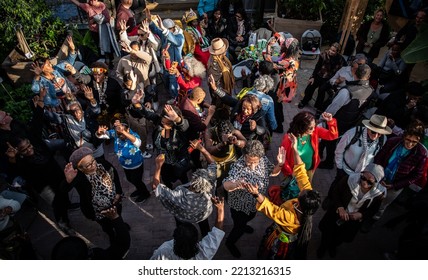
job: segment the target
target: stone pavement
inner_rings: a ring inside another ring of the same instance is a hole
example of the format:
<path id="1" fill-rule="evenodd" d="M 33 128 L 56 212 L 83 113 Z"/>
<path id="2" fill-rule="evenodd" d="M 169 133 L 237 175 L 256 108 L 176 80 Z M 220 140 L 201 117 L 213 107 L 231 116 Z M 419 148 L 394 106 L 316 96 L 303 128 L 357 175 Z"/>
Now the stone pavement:
<path id="1" fill-rule="evenodd" d="M 116 157 L 112 151 L 112 144 L 106 147 L 106 158 L 115 165 L 119 172 L 125 196 L 123 203 L 123 218 L 131 227 L 131 246 L 127 259 L 137 260 L 150 258 L 154 250 L 165 241 L 172 239 L 172 234 L 175 227 L 175 222 L 172 215 L 167 212 L 154 195 L 144 203 L 136 203 L 128 197 L 133 190 L 127 182 L 122 169 L 118 164 Z M 389 231 L 380 226 L 381 222 L 368 234 L 359 234 L 353 243 L 343 245 L 338 248 L 337 259 L 382 259 L 384 251 L 391 251 L 396 247 L 399 230 Z M 53 217 L 51 208 L 42 203 L 42 213 L 38 213 L 31 209 L 25 209 L 18 216 L 29 234 L 40 259 L 49 259 L 52 247 L 64 234 L 52 223 Z M 79 236 L 86 239 L 88 243 L 102 247 L 108 247 L 108 240 L 98 224 L 85 218 L 78 209 L 69 212 L 71 223 Z M 255 219 L 248 223 L 256 230 L 251 234 L 246 234 L 238 241 L 237 246 L 242 254 L 242 259 L 256 259 L 256 254 L 259 243 L 265 230 L 272 222 L 259 212 Z M 321 192 L 323 199 L 326 194 L 329 186 L 335 174 L 335 170 L 327 170 L 317 169 L 313 181 L 315 189 Z M 298 74 L 299 92 L 303 92 L 317 60 L 302 60 L 300 69 Z M 317 227 L 324 211 L 320 209 L 314 217 L 313 237 L 309 247 L 309 259 L 316 259 L 316 251 L 320 238 L 320 233 Z M 301 96 L 296 96 L 292 103 L 284 105 L 285 120 L 284 125 L 284 131 L 287 131 L 290 121 L 299 110 L 297 106 Z M 282 139 L 282 134 L 274 133 L 271 148 L 267 154 L 272 162 L 276 162 L 276 153 Z M 154 157 L 145 161 L 145 168 L 144 181 L 150 188 L 154 167 Z M 234 259 L 224 245 L 224 240 L 214 259 Z M 232 227 L 232 221 L 227 205 L 226 207 L 225 227 L 226 238 Z M 385 220 L 390 216 L 402 211 L 401 207 L 392 204 L 384 216 Z M 161 101 L 168 99 L 166 91 L 159 86 Z M 271 179 L 271 184 L 278 184 L 282 175 Z M 78 201 L 78 195 L 73 192 L 72 197 L 73 202 Z M 210 226 L 214 224 L 214 213 L 210 219 Z M 304 108 L 313 111 L 311 107 Z M 207 88 L 206 81 L 204 87 Z"/>

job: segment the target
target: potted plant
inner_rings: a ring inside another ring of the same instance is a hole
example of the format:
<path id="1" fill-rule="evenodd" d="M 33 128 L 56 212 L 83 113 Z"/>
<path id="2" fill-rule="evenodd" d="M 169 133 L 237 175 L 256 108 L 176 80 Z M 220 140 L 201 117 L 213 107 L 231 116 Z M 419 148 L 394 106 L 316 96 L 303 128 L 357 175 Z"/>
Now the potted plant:
<path id="1" fill-rule="evenodd" d="M 277 0 L 276 5 L 276 16 L 274 26 L 277 31 L 285 31 L 291 33 L 296 38 L 300 40 L 301 37 L 304 32 L 309 29 L 313 29 L 320 30 L 323 23 L 321 13 L 325 8 L 326 6 L 323 0 Z"/>

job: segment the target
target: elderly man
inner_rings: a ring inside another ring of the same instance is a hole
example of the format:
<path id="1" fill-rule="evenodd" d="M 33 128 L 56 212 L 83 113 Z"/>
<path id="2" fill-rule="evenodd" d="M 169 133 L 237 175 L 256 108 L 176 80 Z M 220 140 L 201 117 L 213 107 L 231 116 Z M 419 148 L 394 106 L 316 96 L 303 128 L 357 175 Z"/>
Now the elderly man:
<path id="1" fill-rule="evenodd" d="M 177 187 L 173 190 L 160 183 L 160 175 L 162 166 L 166 157 L 162 154 L 156 158 L 156 168 L 153 179 L 153 187 L 155 194 L 168 211 L 173 214 L 178 226 L 182 223 L 198 223 L 203 236 L 208 235 L 209 229 L 208 218 L 212 211 L 211 194 L 215 188 L 217 167 L 215 162 L 208 151 L 204 148 L 198 140 L 193 140 L 191 144 L 192 149 L 198 149 L 204 156 L 208 163 L 207 169 L 198 169 L 193 173 L 191 182 Z"/>

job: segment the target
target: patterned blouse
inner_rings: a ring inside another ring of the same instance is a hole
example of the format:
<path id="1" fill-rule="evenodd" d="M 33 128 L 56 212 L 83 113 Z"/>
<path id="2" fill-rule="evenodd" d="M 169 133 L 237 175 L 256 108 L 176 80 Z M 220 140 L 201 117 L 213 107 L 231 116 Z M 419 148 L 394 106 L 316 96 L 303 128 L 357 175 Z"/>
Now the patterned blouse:
<path id="1" fill-rule="evenodd" d="M 114 176 L 113 169 L 106 171 L 104 167 L 100 164 L 97 164 L 97 169 L 96 173 L 87 175 L 86 176 L 91 184 L 92 186 L 92 203 L 95 213 L 97 221 L 105 217 L 100 212 L 104 210 L 113 206 L 113 202 L 116 194 L 116 190 L 114 182 Z"/>
<path id="2" fill-rule="evenodd" d="M 246 165 L 244 156 L 242 156 L 232 166 L 227 177 L 223 181 L 223 183 L 227 181 L 237 182 L 238 181 L 243 181 L 258 185 L 259 193 L 266 194 L 267 189 L 269 182 L 269 177 L 274 168 L 274 163 L 273 165 L 265 155 L 261 158 L 259 163 L 254 171 L 252 170 Z M 256 200 L 247 190 L 240 189 L 233 191 L 228 193 L 228 201 L 229 207 L 235 210 L 244 212 L 248 215 L 252 212 L 256 212 Z"/>
<path id="3" fill-rule="evenodd" d="M 191 182 L 187 184 L 181 185 L 172 190 L 160 183 L 155 190 L 155 194 L 167 210 L 179 220 L 183 222 L 197 223 L 208 218 L 212 211 L 211 193 L 202 192 L 198 193 L 189 190 Z M 216 175 L 217 168 L 215 163 L 213 163 L 208 165 L 207 169 L 209 176 L 208 180 L 213 187 L 212 191 L 215 187 Z"/>

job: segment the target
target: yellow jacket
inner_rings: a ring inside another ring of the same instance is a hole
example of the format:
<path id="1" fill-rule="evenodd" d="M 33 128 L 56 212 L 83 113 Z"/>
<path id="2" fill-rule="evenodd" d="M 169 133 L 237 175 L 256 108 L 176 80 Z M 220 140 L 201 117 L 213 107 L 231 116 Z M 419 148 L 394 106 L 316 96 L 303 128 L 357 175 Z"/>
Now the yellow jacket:
<path id="1" fill-rule="evenodd" d="M 267 217 L 271 219 L 283 229 L 284 231 L 293 235 L 298 233 L 300 227 L 300 223 L 297 217 L 294 207 L 293 208 L 294 203 L 298 202 L 298 198 L 291 199 L 286 201 L 280 206 L 273 204 L 266 196 L 264 200 L 261 204 L 257 202 L 256 209 L 259 211 L 264 213 Z M 307 175 L 304 164 L 294 165 L 293 172 L 299 187 L 300 191 L 305 190 L 311 190 L 312 188 L 311 184 Z"/>

